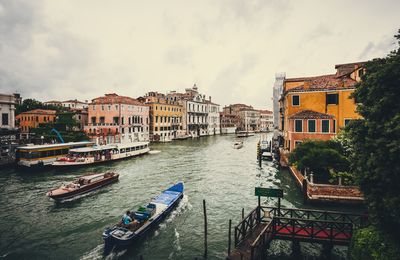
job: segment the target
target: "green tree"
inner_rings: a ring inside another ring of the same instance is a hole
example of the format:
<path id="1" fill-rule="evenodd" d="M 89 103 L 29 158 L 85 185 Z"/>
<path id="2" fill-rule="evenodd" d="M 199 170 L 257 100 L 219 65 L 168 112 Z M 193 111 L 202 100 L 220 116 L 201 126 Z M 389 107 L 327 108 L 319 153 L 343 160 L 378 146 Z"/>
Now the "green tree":
<path id="1" fill-rule="evenodd" d="M 16 108 L 16 115 L 20 114 L 20 113 L 36 109 L 42 109 L 55 110 L 59 112 L 66 111 L 66 108 L 62 107 L 63 106 L 46 105 L 39 101 L 34 99 L 24 99 L 21 105 L 17 105 Z"/>
<path id="2" fill-rule="evenodd" d="M 295 150 L 291 153 L 289 159 L 290 163 L 295 165 L 301 171 L 307 168 L 312 171 L 316 178 L 320 181 L 327 181 L 331 175 L 330 172 L 345 172 L 349 170 L 349 162 L 343 154 L 344 152 L 343 148 L 340 143 L 332 140 L 325 141 L 321 140 L 306 140 L 306 141 L 297 146 Z"/>
<path id="3" fill-rule="evenodd" d="M 375 59 L 365 64 L 366 72 L 361 81 L 356 87 L 354 97 L 359 104 L 357 111 L 364 118 L 352 123 L 349 127 L 353 150 L 352 167 L 356 174 L 361 188 L 366 198 L 369 210 L 370 218 L 373 223 L 390 235 L 400 244 L 400 48 L 391 53 L 385 58 Z M 396 37 L 400 45 L 400 29 Z"/>

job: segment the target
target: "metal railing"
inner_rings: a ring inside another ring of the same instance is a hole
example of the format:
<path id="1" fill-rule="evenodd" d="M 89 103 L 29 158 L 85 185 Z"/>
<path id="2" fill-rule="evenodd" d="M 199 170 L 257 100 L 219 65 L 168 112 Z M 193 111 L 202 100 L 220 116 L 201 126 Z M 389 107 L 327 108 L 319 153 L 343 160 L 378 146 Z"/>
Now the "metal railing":
<path id="1" fill-rule="evenodd" d="M 296 238 L 302 238 L 306 240 L 331 241 L 332 242 L 346 244 L 350 242 L 352 236 L 353 230 L 353 224 L 351 223 L 330 221 L 310 219 L 302 219 L 281 217 L 277 217 L 273 219 L 274 226 L 274 233 L 276 238 L 284 239 L 285 238 L 291 239 Z"/>
<path id="2" fill-rule="evenodd" d="M 368 221 L 368 216 L 359 214 L 345 212 L 325 211 L 306 209 L 282 208 L 279 211 L 278 208 L 272 207 L 262 207 L 262 212 L 267 212 L 271 215 L 275 217 L 282 217 L 302 219 L 306 219 L 319 220 L 349 223 L 353 224 L 356 227 L 363 227 L 367 225 Z"/>
<path id="3" fill-rule="evenodd" d="M 268 224 L 266 225 L 259 235 L 251 245 L 250 249 L 251 251 L 250 259 L 263 259 L 266 254 L 267 247 L 272 240 L 274 239 L 275 233 L 274 228 L 275 228 L 274 224 L 274 220 L 273 220 Z"/>
<path id="4" fill-rule="evenodd" d="M 236 247 L 244 241 L 249 234 L 251 234 L 255 227 L 260 223 L 258 217 L 258 207 L 257 207 L 248 214 L 235 228 L 234 233 L 235 237 L 234 242 L 235 247 Z"/>

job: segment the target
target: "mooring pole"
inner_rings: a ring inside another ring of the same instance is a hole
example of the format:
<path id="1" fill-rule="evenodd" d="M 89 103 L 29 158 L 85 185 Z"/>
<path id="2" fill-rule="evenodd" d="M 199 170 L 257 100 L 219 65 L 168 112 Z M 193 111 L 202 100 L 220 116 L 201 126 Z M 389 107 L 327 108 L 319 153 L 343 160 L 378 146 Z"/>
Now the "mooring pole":
<path id="1" fill-rule="evenodd" d="M 281 214 L 280 212 L 281 208 L 281 199 L 282 198 L 278 197 L 278 216 L 282 215 Z"/>
<path id="2" fill-rule="evenodd" d="M 261 220 L 261 211 L 260 213 L 261 209 L 261 200 L 260 198 L 262 197 L 258 196 L 258 202 L 257 215 L 257 219 L 259 224 Z"/>
<path id="3" fill-rule="evenodd" d="M 244 218 L 244 208 L 242 208 L 242 221 Z"/>
<path id="4" fill-rule="evenodd" d="M 206 202 L 203 198 L 203 204 L 204 220 L 204 258 L 207 258 L 207 219 L 206 206 Z"/>
<path id="5" fill-rule="evenodd" d="M 228 239 L 228 257 L 230 256 L 231 248 L 231 231 L 232 221 L 230 218 L 229 222 L 229 226 Z"/>
<path id="6" fill-rule="evenodd" d="M 306 204 L 307 204 L 308 200 L 308 196 L 307 192 L 308 186 L 307 188 L 308 184 L 307 179 L 303 179 L 302 187 L 303 195 L 303 203 Z"/>

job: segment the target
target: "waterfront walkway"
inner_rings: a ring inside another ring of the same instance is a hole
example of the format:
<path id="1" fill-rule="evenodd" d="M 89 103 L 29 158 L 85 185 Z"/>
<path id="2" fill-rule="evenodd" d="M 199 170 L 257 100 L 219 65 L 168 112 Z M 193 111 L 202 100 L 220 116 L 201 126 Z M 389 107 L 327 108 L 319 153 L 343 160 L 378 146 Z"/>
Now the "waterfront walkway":
<path id="1" fill-rule="evenodd" d="M 353 233 L 353 229 L 365 225 L 367 220 L 366 216 L 355 214 L 340 212 L 285 208 L 261 207 L 257 207 L 238 224 L 234 229 L 234 251 L 230 254 L 229 259 L 265 259 L 267 256 L 267 250 L 270 243 L 273 239 L 290 240 L 296 242 L 306 242 L 321 243 L 331 247 L 334 245 L 349 245 Z"/>

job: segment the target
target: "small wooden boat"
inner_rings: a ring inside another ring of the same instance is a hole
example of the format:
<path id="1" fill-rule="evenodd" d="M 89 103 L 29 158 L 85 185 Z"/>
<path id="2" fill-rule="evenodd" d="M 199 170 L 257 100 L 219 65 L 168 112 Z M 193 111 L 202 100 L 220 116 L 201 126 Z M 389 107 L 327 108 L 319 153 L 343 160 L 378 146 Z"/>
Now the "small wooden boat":
<path id="1" fill-rule="evenodd" d="M 262 159 L 271 161 L 273 160 L 273 156 L 272 152 L 263 152 L 261 156 Z"/>
<path id="2" fill-rule="evenodd" d="M 241 141 L 236 141 L 233 146 L 235 149 L 239 149 L 243 147 L 243 142 Z"/>
<path id="3" fill-rule="evenodd" d="M 84 194 L 112 183 L 117 181 L 119 177 L 119 174 L 112 172 L 106 172 L 108 173 L 92 174 L 82 176 L 67 184 L 63 184 L 60 188 L 54 189 L 46 193 L 46 195 L 51 198 L 57 201 L 60 201 L 72 198 L 79 195 Z"/>
<path id="4" fill-rule="evenodd" d="M 157 227 L 160 222 L 176 207 L 183 196 L 184 186 L 182 182 L 179 182 L 164 191 L 145 206 L 141 206 L 135 211 L 131 211 L 130 216 L 132 220 L 128 225 L 124 225 L 121 221 L 113 227 L 105 229 L 102 235 L 105 245 L 105 250 L 115 247 L 125 247 L 136 241 L 140 240 L 146 232 L 153 228 Z"/>

